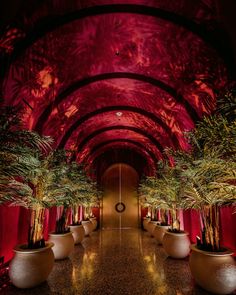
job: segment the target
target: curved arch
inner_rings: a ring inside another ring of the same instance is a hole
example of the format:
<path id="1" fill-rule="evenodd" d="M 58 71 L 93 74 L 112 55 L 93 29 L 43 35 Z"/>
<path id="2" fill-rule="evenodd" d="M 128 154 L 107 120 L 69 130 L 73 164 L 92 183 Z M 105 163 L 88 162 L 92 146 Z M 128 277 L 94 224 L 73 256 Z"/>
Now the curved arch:
<path id="1" fill-rule="evenodd" d="M 157 79 L 147 76 L 141 74 L 125 72 L 114 72 L 112 73 L 106 73 L 97 75 L 80 80 L 76 82 L 71 85 L 57 96 L 53 102 L 47 106 L 35 125 L 34 129 L 38 131 L 38 132 L 42 132 L 43 125 L 49 116 L 54 107 L 58 105 L 65 98 L 69 95 L 81 88 L 92 83 L 104 80 L 113 79 L 124 78 L 131 79 L 139 81 L 148 83 L 152 85 L 161 89 L 173 97 L 176 101 L 184 106 L 190 117 L 194 122 L 198 120 L 199 116 L 195 110 L 187 100 L 173 88 L 167 84 Z"/>
<path id="2" fill-rule="evenodd" d="M 147 157 L 147 155 L 150 156 L 149 152 L 145 149 L 138 147 L 138 150 L 134 144 L 133 148 L 131 145 L 124 147 L 121 145 L 117 145 L 111 150 L 119 149 L 119 150 L 123 149 L 124 151 L 127 150 L 132 150 L 141 155 L 145 158 L 148 163 L 150 160 L 154 163 L 156 163 L 157 160 L 156 159 L 154 155 L 154 159 L 151 157 Z M 109 144 L 112 144 L 110 143 L 107 144 L 102 146 L 93 153 L 97 156 L 94 157 L 95 160 L 100 155 L 103 153 L 107 153 L 105 152 L 109 151 Z M 121 142 L 116 142 L 119 144 L 121 144 Z"/>
<path id="3" fill-rule="evenodd" d="M 76 130 L 80 125 L 94 116 L 100 114 L 107 112 L 116 111 L 129 111 L 140 114 L 150 119 L 160 126 L 167 132 L 171 139 L 173 138 L 173 142 L 175 147 L 179 146 L 178 138 L 177 138 L 175 134 L 171 132 L 171 130 L 167 124 L 159 118 L 157 117 L 152 113 L 143 109 L 137 107 L 131 106 L 126 106 L 123 105 L 119 106 L 110 106 L 99 109 L 96 110 L 87 114 L 79 119 L 75 122 L 70 127 L 66 132 L 58 145 L 59 148 L 63 148 L 74 130 Z"/>
<path id="4" fill-rule="evenodd" d="M 40 23 L 36 24 L 34 29 L 29 33 L 25 39 L 18 43 L 12 55 L 12 61 L 26 48 L 38 39 L 48 32 L 52 31 L 58 27 L 68 23 L 77 19 L 81 19 L 90 16 L 114 13 L 131 13 L 157 17 L 183 27 L 196 35 L 206 42 L 219 53 L 219 54 L 226 62 L 228 67 L 231 71 L 235 72 L 233 68 L 234 63 L 232 51 L 229 43 L 222 31 L 220 37 L 226 42 L 220 42 L 212 32 L 207 32 L 205 25 L 198 24 L 191 20 L 175 13 L 151 6 L 127 4 L 110 4 L 106 5 L 94 6 L 82 9 L 62 15 L 52 17 L 44 18 Z M 231 51 L 231 54 L 226 54 Z"/>
<path id="5" fill-rule="evenodd" d="M 134 145 L 135 145 L 141 149 L 142 149 L 147 153 L 148 153 L 154 162 L 157 162 L 158 160 L 153 152 L 148 149 L 142 144 L 141 143 L 131 139 L 114 139 L 110 140 L 104 141 L 96 145 L 92 148 L 90 152 L 85 158 L 83 161 L 84 162 L 86 162 L 89 157 L 98 150 L 105 146 L 110 144 L 113 143 L 130 143 Z"/>
<path id="6" fill-rule="evenodd" d="M 89 165 L 96 167 L 97 160 L 98 162 L 100 158 L 105 156 L 104 160 L 106 159 L 106 155 L 109 154 L 111 155 L 114 154 L 114 158 L 113 156 L 112 159 L 108 158 L 107 161 L 110 162 L 118 162 L 122 161 L 123 157 L 122 156 L 123 153 L 131 153 L 129 154 L 133 157 L 129 157 L 132 163 L 136 159 L 135 154 L 141 156 L 139 157 L 143 158 L 146 163 L 146 167 L 151 170 L 155 169 L 156 165 L 156 162 L 151 159 L 148 154 L 144 153 L 146 152 L 144 151 L 131 146 L 125 148 L 124 150 L 122 147 L 116 146 L 113 149 L 109 148 L 109 146 L 104 146 L 106 147 L 99 150 L 95 153 L 95 156 L 92 162 L 88 163 L 87 164 L 89 168 Z M 141 170 L 143 170 L 145 166 L 143 166 Z M 120 152 L 122 148 L 123 152 Z"/>
<path id="7" fill-rule="evenodd" d="M 105 128 L 98 129 L 93 132 L 90 134 L 79 143 L 77 150 L 78 154 L 82 149 L 91 139 L 100 134 L 107 131 L 114 130 L 129 130 L 142 135 L 145 137 L 147 137 L 157 148 L 161 154 L 162 156 L 164 148 L 162 146 L 159 142 L 158 140 L 157 140 L 151 135 L 138 128 L 130 126 L 118 125 L 114 125 L 116 126 L 103 127 Z"/>
<path id="8" fill-rule="evenodd" d="M 102 152 L 99 156 L 95 158 L 93 162 L 89 164 L 89 167 L 93 167 L 96 172 L 98 181 L 103 173 L 104 172 L 104 168 L 106 169 L 110 166 L 115 163 L 119 163 L 120 162 L 128 164 L 136 170 L 140 176 L 143 174 L 144 170 L 148 170 L 149 171 L 149 175 L 151 175 L 150 172 L 154 172 L 155 170 L 155 163 L 150 162 L 149 161 L 150 165 L 147 165 L 148 161 L 147 157 L 137 152 L 137 150 L 127 149 L 124 151 L 125 150 L 121 150 L 117 147 L 116 149 L 112 150 L 109 149 L 104 152 Z"/>

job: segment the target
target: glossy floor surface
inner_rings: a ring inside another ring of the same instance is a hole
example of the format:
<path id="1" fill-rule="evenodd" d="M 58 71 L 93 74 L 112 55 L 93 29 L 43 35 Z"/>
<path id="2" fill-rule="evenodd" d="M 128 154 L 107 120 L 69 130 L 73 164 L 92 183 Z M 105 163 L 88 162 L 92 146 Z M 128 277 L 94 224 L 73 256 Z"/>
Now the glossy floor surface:
<path id="1" fill-rule="evenodd" d="M 121 230 L 106 230 L 93 232 L 90 237 L 86 237 L 81 245 L 75 246 L 75 250 L 69 259 L 55 262 L 54 268 L 47 281 L 36 288 L 29 290 L 20 290 L 12 286 L 8 286 L 3 292 L 3 294 L 17 295 L 18 294 L 32 294 L 36 295 L 53 294 L 63 294 L 68 295 L 72 294 L 95 295 L 105 294 L 124 295 L 180 295 L 185 294 L 204 295 L 209 294 L 200 288 L 195 286 L 191 276 L 188 264 L 188 259 L 180 260 L 175 260 L 167 257 L 162 247 L 157 245 L 155 239 L 150 237 L 149 233 L 136 229 L 125 229 Z"/>

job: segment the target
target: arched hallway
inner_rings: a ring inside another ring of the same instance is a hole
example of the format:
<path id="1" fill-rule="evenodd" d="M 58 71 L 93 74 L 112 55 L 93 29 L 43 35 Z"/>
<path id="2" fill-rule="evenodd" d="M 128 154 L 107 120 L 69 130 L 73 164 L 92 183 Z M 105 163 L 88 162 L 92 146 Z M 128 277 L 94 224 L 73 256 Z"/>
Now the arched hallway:
<path id="1" fill-rule="evenodd" d="M 209 293 L 195 286 L 195 281 L 207 290 L 224 294 L 229 291 L 217 291 L 232 285 L 236 293 L 236 204 L 236 20 L 236 0 L 42 0 L 1 0 L 0 5 L 0 294 L 104 295 L 108 294 L 177 295 L 204 295 Z M 199 271 L 203 284 L 198 279 L 193 270 L 191 276 L 188 259 L 172 260 L 149 234 L 141 229 L 141 224 L 149 219 L 151 224 L 170 226 L 168 233 L 190 238 L 185 245 L 192 257 L 199 250 L 211 258 L 216 251 L 220 261 L 227 253 L 230 267 L 223 261 L 220 268 L 208 270 L 205 260 L 197 265 L 204 266 Z M 62 234 L 66 241 L 62 248 Z M 208 289 L 209 280 L 214 288 Z M 219 286 L 214 282 L 219 279 Z"/>
<path id="2" fill-rule="evenodd" d="M 211 294 L 196 286 L 195 287 L 193 281 L 188 264 L 188 258 L 181 260 L 177 260 L 168 258 L 164 251 L 162 246 L 159 246 L 154 238 L 150 237 L 149 233 L 143 231 L 139 229 L 123 229 L 121 230 L 99 230 L 94 232 L 83 241 L 82 245 L 75 246 L 75 250 L 68 259 L 55 262 L 54 268 L 49 277 L 48 281 L 33 289 L 27 290 L 21 290 L 14 287 L 10 286 L 5 289 L 3 294 L 9 295 L 32 294 L 37 295 L 41 294 L 90 295 L 94 294 L 99 295 L 147 295 L 204 295 Z"/>

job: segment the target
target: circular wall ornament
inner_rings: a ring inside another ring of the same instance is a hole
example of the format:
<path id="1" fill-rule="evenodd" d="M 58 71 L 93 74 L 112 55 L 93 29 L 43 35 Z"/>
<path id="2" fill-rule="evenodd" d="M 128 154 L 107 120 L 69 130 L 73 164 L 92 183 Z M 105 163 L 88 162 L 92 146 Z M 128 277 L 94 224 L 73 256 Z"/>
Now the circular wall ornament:
<path id="1" fill-rule="evenodd" d="M 120 202 L 116 204 L 115 207 L 116 211 L 120 213 L 122 213 L 125 209 L 125 204 L 121 202 Z"/>

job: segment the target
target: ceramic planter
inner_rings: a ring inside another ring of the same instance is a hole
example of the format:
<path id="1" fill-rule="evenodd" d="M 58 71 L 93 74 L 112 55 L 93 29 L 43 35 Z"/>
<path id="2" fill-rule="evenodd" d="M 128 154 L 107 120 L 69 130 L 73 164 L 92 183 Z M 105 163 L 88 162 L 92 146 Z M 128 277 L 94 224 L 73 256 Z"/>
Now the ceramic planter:
<path id="1" fill-rule="evenodd" d="M 16 287 L 21 288 L 31 288 L 36 286 L 40 284 L 46 280 L 51 271 L 53 267 L 54 261 L 54 255 L 52 249 L 54 243 L 46 243 L 46 247 L 37 249 L 26 249 L 26 245 L 19 245 L 14 248 L 15 255 L 10 263 L 9 270 L 9 276 L 11 281 Z"/>
<path id="2" fill-rule="evenodd" d="M 158 243 L 159 244 L 161 245 L 163 240 L 163 237 L 165 233 L 169 228 L 169 226 L 159 225 L 157 224 L 155 228 L 154 227 L 153 235 L 156 240 Z"/>
<path id="3" fill-rule="evenodd" d="M 85 235 L 85 231 L 83 226 L 81 225 L 71 225 L 69 226 L 72 233 L 72 235 L 74 239 L 74 243 L 77 244 L 81 243 L 83 240 Z"/>
<path id="4" fill-rule="evenodd" d="M 93 230 L 93 225 L 91 221 L 89 220 L 87 221 L 83 221 L 81 222 L 84 228 L 85 232 L 85 236 L 88 236 Z"/>
<path id="5" fill-rule="evenodd" d="M 196 247 L 196 245 L 191 245 L 191 252 L 189 261 L 190 265 L 191 272 L 197 284 L 206 290 L 213 293 L 218 294 L 228 294 L 232 292 L 236 289 L 236 266 L 234 260 L 232 256 L 233 252 L 227 249 L 226 251 L 222 252 L 210 252 L 201 250 Z"/>
<path id="6" fill-rule="evenodd" d="M 152 237 L 153 235 L 153 233 L 158 222 L 159 223 L 158 221 L 157 221 L 152 221 L 148 222 L 146 227 L 148 232 L 149 232 Z"/>
<path id="7" fill-rule="evenodd" d="M 67 232 L 69 233 L 60 234 L 50 233 L 49 236 L 49 242 L 55 243 L 52 249 L 56 260 L 64 259 L 68 257 L 73 250 L 74 248 L 74 239 L 71 232 Z"/>
<path id="8" fill-rule="evenodd" d="M 162 242 L 164 249 L 167 254 L 173 258 L 177 258 L 179 259 L 184 258 L 188 256 L 190 251 L 190 241 L 187 232 L 174 233 L 167 231 L 166 231 L 163 237 L 163 241 Z"/>
<path id="9" fill-rule="evenodd" d="M 94 218 L 90 218 L 90 222 L 91 221 L 93 226 L 93 230 L 96 230 L 97 228 L 97 222 L 96 217 L 92 217 Z"/>
<path id="10" fill-rule="evenodd" d="M 143 220 L 143 226 L 144 230 L 147 230 L 147 226 L 151 219 L 146 217 L 144 217 Z"/>

